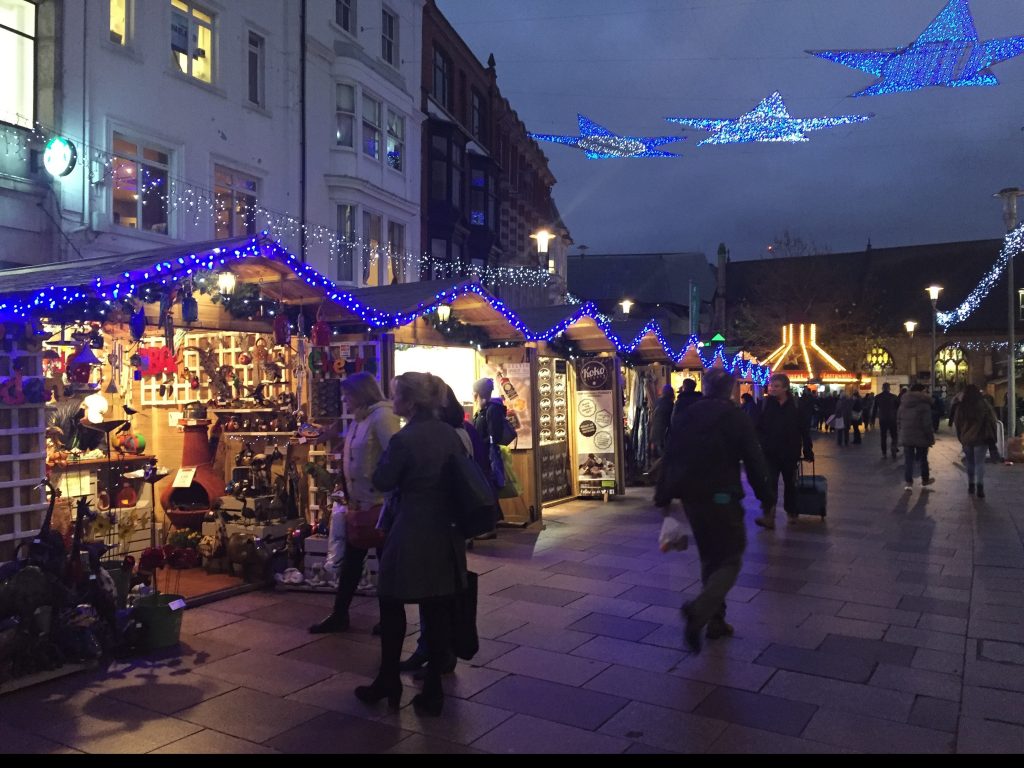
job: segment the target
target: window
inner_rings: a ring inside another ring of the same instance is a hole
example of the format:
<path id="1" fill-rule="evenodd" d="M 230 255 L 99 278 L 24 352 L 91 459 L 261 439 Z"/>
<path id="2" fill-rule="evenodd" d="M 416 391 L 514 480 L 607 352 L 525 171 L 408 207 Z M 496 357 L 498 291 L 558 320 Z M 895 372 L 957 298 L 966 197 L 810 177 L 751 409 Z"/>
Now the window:
<path id="1" fill-rule="evenodd" d="M 895 372 L 895 364 L 891 355 L 888 350 L 883 347 L 876 346 L 871 348 L 867 354 L 861 366 L 862 370 L 876 375 L 881 374 L 891 374 Z"/>
<path id="2" fill-rule="evenodd" d="M 385 279 L 385 284 L 391 284 L 404 282 L 405 233 L 405 225 L 389 221 L 388 226 L 388 251 L 389 257 L 386 264 L 387 272 Z"/>
<path id="3" fill-rule="evenodd" d="M 362 280 L 364 286 L 375 286 L 380 285 L 380 277 L 378 268 L 381 248 L 382 232 L 382 216 L 365 210 L 362 217 L 363 256 L 362 263 Z"/>
<path id="4" fill-rule="evenodd" d="M 212 82 L 213 40 L 213 16 L 201 10 L 186 0 L 171 0 L 172 8 L 171 31 L 171 44 L 172 56 L 181 72 L 204 82 Z"/>
<path id="5" fill-rule="evenodd" d="M 348 33 L 355 34 L 355 28 L 356 0 L 336 0 L 335 7 L 335 19 L 337 24 Z"/>
<path id="6" fill-rule="evenodd" d="M 261 36 L 251 31 L 248 34 L 248 101 L 253 105 L 263 106 L 265 102 L 264 95 L 264 80 L 265 39 Z"/>
<path id="7" fill-rule="evenodd" d="M 336 87 L 336 142 L 337 146 L 353 147 L 354 137 L 355 109 L 355 90 L 353 85 L 338 83 Z"/>
<path id="8" fill-rule="evenodd" d="M 404 141 L 404 118 L 389 108 L 387 112 L 387 162 L 389 166 L 397 171 L 403 171 Z"/>
<path id="9" fill-rule="evenodd" d="M 475 226 L 486 226 L 488 222 L 487 209 L 487 177 L 484 171 L 480 169 L 472 169 L 470 176 L 471 183 L 470 190 L 470 223 Z"/>
<path id="10" fill-rule="evenodd" d="M 450 112 L 452 107 L 451 102 L 451 73 L 452 69 L 450 60 L 439 48 L 435 47 L 433 55 L 433 84 L 432 93 L 436 101 Z"/>
<path id="11" fill-rule="evenodd" d="M 380 160 L 381 131 L 381 103 L 364 94 L 362 102 L 363 106 L 363 149 L 365 155 Z"/>
<path id="12" fill-rule="evenodd" d="M 0 78 L 0 120 L 16 125 L 31 128 L 35 117 L 34 90 L 35 60 L 35 31 L 36 9 L 34 4 L 23 0 L 0 0 L 0 70 L 3 74 Z"/>
<path id="13" fill-rule="evenodd" d="M 111 42 L 124 46 L 128 44 L 128 4 L 129 0 L 109 0 L 109 33 Z"/>
<path id="14" fill-rule="evenodd" d="M 479 139 L 485 139 L 484 134 L 486 130 L 486 107 L 484 102 L 484 98 L 478 91 L 473 90 L 471 96 L 471 111 L 470 120 L 471 132 L 473 136 Z"/>
<path id="15" fill-rule="evenodd" d="M 354 262 L 356 243 L 355 219 L 356 215 L 355 206 L 344 204 L 338 206 L 338 214 L 337 237 L 339 242 L 338 247 L 337 259 L 336 280 L 340 282 L 354 282 L 355 278 L 354 271 Z"/>
<path id="16" fill-rule="evenodd" d="M 451 202 L 454 208 L 461 208 L 462 204 L 463 170 L 463 158 L 464 148 L 457 140 L 453 140 L 451 147 L 451 160 L 450 164 L 451 168 Z"/>
<path id="17" fill-rule="evenodd" d="M 432 136 L 431 151 L 430 182 L 430 200 L 444 201 L 448 199 L 448 151 L 449 143 L 447 138 L 441 134 Z"/>
<path id="18" fill-rule="evenodd" d="M 257 195 L 257 180 L 244 174 L 222 166 L 215 166 L 215 238 L 220 239 L 255 234 L 256 230 Z"/>
<path id="19" fill-rule="evenodd" d="M 956 391 L 963 389 L 969 382 L 969 364 L 962 349 L 957 346 L 947 346 L 937 352 L 934 362 L 934 366 L 936 387 Z"/>
<path id="20" fill-rule="evenodd" d="M 113 133 L 113 151 L 112 218 L 114 225 L 163 234 L 168 234 L 168 186 L 169 154 L 164 150 L 145 145 L 118 133 Z"/>
<path id="21" fill-rule="evenodd" d="M 398 16 L 384 8 L 382 14 L 381 41 L 381 55 L 384 60 L 391 65 L 397 67 L 399 62 L 398 57 Z"/>

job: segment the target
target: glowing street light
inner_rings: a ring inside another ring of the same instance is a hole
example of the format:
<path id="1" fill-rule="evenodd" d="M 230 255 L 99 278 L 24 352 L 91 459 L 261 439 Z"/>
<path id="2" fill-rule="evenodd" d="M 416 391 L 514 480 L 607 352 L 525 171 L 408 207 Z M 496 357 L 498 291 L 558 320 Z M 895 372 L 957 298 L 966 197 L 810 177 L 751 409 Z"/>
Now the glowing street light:
<path id="1" fill-rule="evenodd" d="M 542 229 L 530 235 L 530 238 L 536 240 L 537 244 L 537 252 L 541 254 L 547 254 L 550 241 L 556 238 L 556 236 L 546 229 Z"/>
<path id="2" fill-rule="evenodd" d="M 910 338 L 910 345 L 911 349 L 910 360 L 910 370 L 912 377 L 912 382 L 916 378 L 918 369 L 914 339 L 914 332 L 918 324 L 916 321 L 908 320 L 904 324 L 906 330 Z"/>
<path id="3" fill-rule="evenodd" d="M 629 315 L 631 309 L 634 305 L 633 301 L 627 298 L 626 298 L 619 302 L 620 306 L 624 315 Z"/>
<path id="4" fill-rule="evenodd" d="M 229 295 L 234 293 L 236 285 L 236 276 L 229 270 L 225 270 L 218 273 L 217 278 L 218 291 L 223 295 Z"/>
<path id="5" fill-rule="evenodd" d="M 438 319 L 441 323 L 446 323 L 450 319 L 451 313 L 451 306 L 447 304 L 441 304 L 437 306 L 436 311 Z"/>
<path id="6" fill-rule="evenodd" d="M 937 306 L 937 302 L 939 295 L 943 289 L 941 286 L 933 285 L 926 289 L 931 301 L 933 311 L 932 314 L 932 346 L 930 368 L 930 391 L 934 396 L 935 384 L 936 343 Z"/>

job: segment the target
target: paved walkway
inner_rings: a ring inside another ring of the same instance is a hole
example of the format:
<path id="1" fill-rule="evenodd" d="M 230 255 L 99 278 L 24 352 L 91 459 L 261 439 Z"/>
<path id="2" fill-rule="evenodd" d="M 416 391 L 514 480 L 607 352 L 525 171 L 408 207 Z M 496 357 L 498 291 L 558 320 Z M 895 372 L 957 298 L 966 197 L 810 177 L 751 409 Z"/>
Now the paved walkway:
<path id="1" fill-rule="evenodd" d="M 350 633 L 313 637 L 304 628 L 329 610 L 330 596 L 277 592 L 250 594 L 186 612 L 181 652 L 62 679 L 0 698 L 0 749 L 11 752 L 469 752 L 1024 752 L 1024 467 L 989 466 L 988 500 L 969 498 L 956 444 L 947 435 L 932 453 L 936 485 L 904 493 L 900 464 L 881 459 L 874 433 L 862 445 L 841 450 L 823 435 L 817 442 L 818 470 L 830 479 L 829 520 L 807 519 L 764 533 L 749 522 L 750 546 L 729 612 L 737 636 L 708 643 L 698 657 L 681 650 L 680 594 L 695 592 L 699 571 L 695 551 L 661 555 L 654 546 L 660 519 L 645 503 L 650 491 L 635 488 L 627 499 L 608 504 L 575 502 L 550 511 L 544 533 L 502 532 L 497 542 L 480 542 L 469 559 L 481 576 L 480 655 L 445 681 L 449 694 L 441 719 L 420 719 L 408 704 L 416 688 L 410 679 L 398 714 L 357 702 L 351 690 L 373 677 L 379 657 L 373 600 L 357 598 Z"/>

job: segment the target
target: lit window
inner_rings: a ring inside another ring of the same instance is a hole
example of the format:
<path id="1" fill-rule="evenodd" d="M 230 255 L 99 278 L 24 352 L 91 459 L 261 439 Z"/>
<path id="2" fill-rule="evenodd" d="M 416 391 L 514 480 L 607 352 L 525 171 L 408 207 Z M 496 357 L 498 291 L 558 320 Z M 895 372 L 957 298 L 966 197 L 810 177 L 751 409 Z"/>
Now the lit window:
<path id="1" fill-rule="evenodd" d="M 335 7 L 336 14 L 335 19 L 337 24 L 347 32 L 355 34 L 355 22 L 356 4 L 355 0 L 336 0 Z"/>
<path id="2" fill-rule="evenodd" d="M 876 375 L 881 374 L 892 374 L 895 370 L 895 364 L 891 355 L 884 347 L 873 347 L 867 354 L 861 367 L 863 371 L 869 372 Z"/>
<path id="3" fill-rule="evenodd" d="M 353 86 L 339 83 L 336 87 L 336 144 L 339 146 L 352 147 L 354 140 L 355 106 L 355 90 Z"/>
<path id="4" fill-rule="evenodd" d="M 199 9 L 185 0 L 171 0 L 172 8 L 171 31 L 171 44 L 172 56 L 181 72 L 204 82 L 212 82 L 213 52 L 213 16 Z"/>
<path id="5" fill-rule="evenodd" d="M 382 58 L 388 63 L 393 66 L 398 66 L 398 16 L 384 8 L 382 14 L 381 51 Z"/>
<path id="6" fill-rule="evenodd" d="M 337 232 L 338 244 L 336 280 L 340 282 L 354 282 L 355 278 L 354 271 L 354 260 L 356 244 L 355 220 L 356 214 L 355 205 L 338 205 L 338 228 Z"/>
<path id="7" fill-rule="evenodd" d="M 388 226 L 388 249 L 389 257 L 386 265 L 387 273 L 384 277 L 384 284 L 405 282 L 404 269 L 405 233 L 405 225 L 389 221 Z"/>
<path id="8" fill-rule="evenodd" d="M 381 136 L 381 103 L 364 94 L 363 101 L 363 148 L 364 154 L 375 159 L 380 160 Z"/>
<path id="9" fill-rule="evenodd" d="M 388 108 L 387 133 L 387 162 L 390 167 L 398 171 L 403 170 L 404 140 L 404 118 L 392 110 Z"/>
<path id="10" fill-rule="evenodd" d="M 248 35 L 248 99 L 250 103 L 260 106 L 264 106 L 264 69 L 265 41 L 262 36 L 250 31 Z"/>
<path id="11" fill-rule="evenodd" d="M 470 223 L 475 226 L 487 226 L 487 177 L 483 170 L 472 168 L 470 176 Z"/>
<path id="12" fill-rule="evenodd" d="M 114 224 L 124 227 L 168 235 L 168 186 L 169 154 L 164 150 L 151 147 L 114 132 L 113 137 L 113 151 L 112 218 Z"/>
<path id="13" fill-rule="evenodd" d="M 109 0 L 109 27 L 110 41 L 118 45 L 127 45 L 128 41 L 128 0 Z"/>
<path id="14" fill-rule="evenodd" d="M 34 120 L 35 29 L 36 5 L 25 0 L 0 0 L 0 73 L 0 121 L 31 128 Z"/>
<path id="15" fill-rule="evenodd" d="M 380 285 L 379 263 L 382 237 L 382 219 L 380 215 L 364 210 L 362 220 L 363 255 L 362 262 L 362 280 L 364 286 L 375 286 Z"/>
<path id="16" fill-rule="evenodd" d="M 257 196 L 257 180 L 239 172 L 222 166 L 215 166 L 215 238 L 220 239 L 255 234 L 256 230 Z"/>

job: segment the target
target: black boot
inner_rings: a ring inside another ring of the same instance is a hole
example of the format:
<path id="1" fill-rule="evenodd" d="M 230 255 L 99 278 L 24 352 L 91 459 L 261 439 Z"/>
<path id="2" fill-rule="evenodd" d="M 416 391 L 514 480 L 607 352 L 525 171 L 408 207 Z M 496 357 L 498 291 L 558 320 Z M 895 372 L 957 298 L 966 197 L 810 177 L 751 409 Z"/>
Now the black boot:
<path id="1" fill-rule="evenodd" d="M 429 659 L 427 655 L 414 651 L 408 658 L 399 664 L 399 671 L 404 672 L 417 671 L 424 667 L 427 663 Z"/>
<path id="2" fill-rule="evenodd" d="M 969 495 L 973 495 L 975 492 L 975 488 L 976 488 L 975 484 L 972 480 L 968 485 L 968 491 Z"/>
<path id="3" fill-rule="evenodd" d="M 976 496 L 979 498 L 985 498 L 984 486 L 979 483 L 976 487 Z"/>
<path id="4" fill-rule="evenodd" d="M 387 697 L 389 709 L 399 710 L 402 692 L 402 684 L 400 678 L 396 677 L 390 680 L 385 679 L 378 676 L 370 686 L 360 686 L 354 689 L 355 696 L 365 703 L 374 704 Z"/>
<path id="5" fill-rule="evenodd" d="M 350 620 L 347 614 L 337 612 L 333 612 L 319 622 L 310 626 L 308 629 L 309 633 L 316 634 L 338 632 L 346 631 L 350 625 Z"/>
<path id="6" fill-rule="evenodd" d="M 423 691 L 415 696 L 412 701 L 413 707 L 417 714 L 434 717 L 441 716 L 444 698 L 440 675 L 428 667 L 428 672 L 424 684 Z"/>

